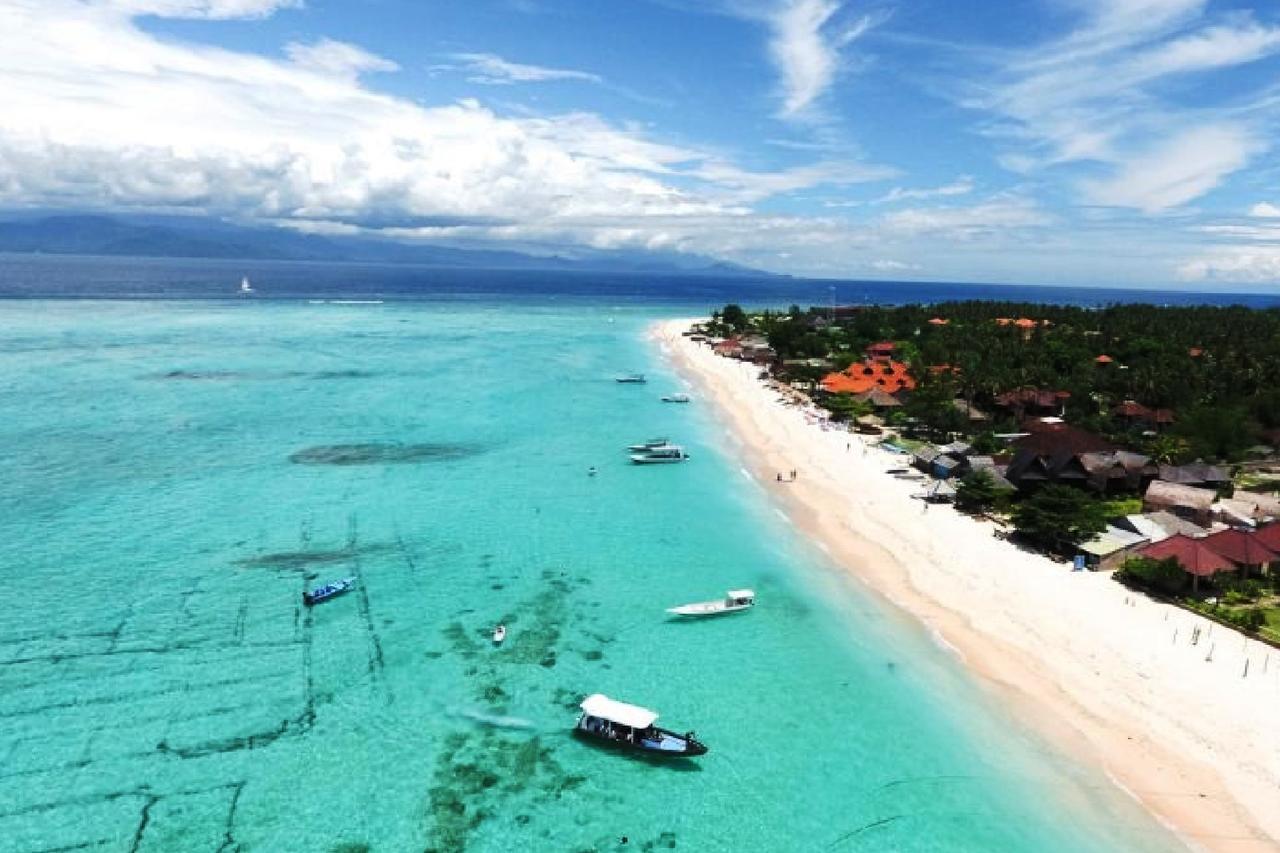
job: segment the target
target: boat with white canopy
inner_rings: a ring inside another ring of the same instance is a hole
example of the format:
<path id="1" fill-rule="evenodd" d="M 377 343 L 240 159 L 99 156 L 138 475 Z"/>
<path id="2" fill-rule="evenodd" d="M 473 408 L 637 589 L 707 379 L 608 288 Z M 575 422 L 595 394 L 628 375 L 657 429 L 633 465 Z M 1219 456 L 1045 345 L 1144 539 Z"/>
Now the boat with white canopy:
<path id="1" fill-rule="evenodd" d="M 638 453 L 646 452 L 669 445 L 670 441 L 668 437 L 655 437 L 638 444 L 628 445 L 627 451 Z"/>
<path id="2" fill-rule="evenodd" d="M 591 694 L 581 704 L 582 713 L 574 729 L 576 735 L 639 752 L 660 756 L 679 757 L 697 756 L 707 753 L 707 747 L 695 739 L 693 731 L 680 734 L 655 726 L 658 714 L 648 709 L 614 700 L 602 694 Z"/>
<path id="3" fill-rule="evenodd" d="M 693 603 L 668 608 L 666 612 L 677 616 L 688 617 L 696 617 L 713 616 L 743 611 L 755 606 L 755 594 L 753 590 L 747 589 L 735 589 L 727 592 L 723 599 Z"/>
<path id="4" fill-rule="evenodd" d="M 690 457 L 680 445 L 663 445 L 630 455 L 631 461 L 636 464 L 666 464 L 683 462 Z"/>

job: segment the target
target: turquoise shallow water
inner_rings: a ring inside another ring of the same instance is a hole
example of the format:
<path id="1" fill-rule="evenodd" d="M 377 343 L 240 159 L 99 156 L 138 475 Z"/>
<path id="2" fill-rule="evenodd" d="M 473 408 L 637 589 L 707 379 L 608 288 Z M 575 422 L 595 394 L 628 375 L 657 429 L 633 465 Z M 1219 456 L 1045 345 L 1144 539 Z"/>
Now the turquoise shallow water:
<path id="1" fill-rule="evenodd" d="M 675 381 L 642 335 L 650 313 L 593 307 L 139 303 L 12 302 L 0 306 L 0 432 L 9 451 L 0 459 L 0 534 L 7 605 L 0 626 L 0 850 L 408 851 L 1161 850 L 1177 843 L 1103 779 L 1050 753 L 1020 731 L 919 629 L 831 573 L 738 471 L 729 442 L 701 408 L 658 403 Z M 695 728 L 712 751 L 697 762 L 662 766 L 595 749 L 568 736 L 582 694 L 598 691 L 658 709 L 673 729 Z M 761 603 L 752 613 L 700 624 L 667 621 L 664 607 L 753 585 Z M 633 468 L 620 446 L 655 434 L 682 438 L 695 458 L 683 467 Z M 338 444 L 379 445 L 348 466 L 289 461 L 298 451 Z M 354 572 L 358 591 L 308 610 L 299 606 L 302 589 Z M 611 376 L 632 369 L 652 374 L 649 386 L 617 386 Z M 512 632 L 500 650 L 487 641 L 497 620 Z"/>

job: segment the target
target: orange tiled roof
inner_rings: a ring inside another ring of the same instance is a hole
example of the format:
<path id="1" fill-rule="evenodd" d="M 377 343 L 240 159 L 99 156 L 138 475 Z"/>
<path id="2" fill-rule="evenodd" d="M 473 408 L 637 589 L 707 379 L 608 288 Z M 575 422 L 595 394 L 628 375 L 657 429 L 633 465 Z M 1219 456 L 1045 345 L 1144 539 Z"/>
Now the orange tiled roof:
<path id="1" fill-rule="evenodd" d="M 944 326 L 949 324 L 949 320 L 945 318 L 935 317 L 928 320 L 929 325 L 940 326 Z"/>
<path id="2" fill-rule="evenodd" d="M 1194 358 L 1202 356 L 1204 351 L 1202 347 L 1193 347 L 1188 350 L 1189 356 Z"/>
<path id="3" fill-rule="evenodd" d="M 1097 364 L 1108 364 L 1113 363 L 1114 359 L 1106 354 L 1101 354 L 1094 359 Z"/>
<path id="4" fill-rule="evenodd" d="M 895 361 L 879 362 L 864 361 L 850 365 L 846 370 L 828 374 L 821 382 L 824 389 L 832 393 L 862 394 L 876 388 L 889 393 L 912 389 L 916 386 L 906 364 Z"/>
<path id="5" fill-rule="evenodd" d="M 995 321 L 996 325 L 1005 326 L 1012 324 L 1014 322 L 1012 318 L 996 318 Z"/>
<path id="6" fill-rule="evenodd" d="M 1027 329 L 1036 327 L 1038 324 L 1036 320 L 1024 317 L 1014 321 L 1014 325 L 1018 326 L 1018 327 Z"/>

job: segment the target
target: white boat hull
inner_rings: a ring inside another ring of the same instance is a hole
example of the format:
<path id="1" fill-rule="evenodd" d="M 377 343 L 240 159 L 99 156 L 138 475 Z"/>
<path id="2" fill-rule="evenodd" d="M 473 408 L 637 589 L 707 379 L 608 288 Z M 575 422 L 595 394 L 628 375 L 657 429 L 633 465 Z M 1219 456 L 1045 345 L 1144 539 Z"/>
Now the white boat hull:
<path id="1" fill-rule="evenodd" d="M 742 611 L 750 609 L 754 604 L 729 605 L 722 601 L 709 601 L 683 605 L 667 609 L 667 613 L 677 616 L 688 617 L 703 617 L 723 615 Z"/>

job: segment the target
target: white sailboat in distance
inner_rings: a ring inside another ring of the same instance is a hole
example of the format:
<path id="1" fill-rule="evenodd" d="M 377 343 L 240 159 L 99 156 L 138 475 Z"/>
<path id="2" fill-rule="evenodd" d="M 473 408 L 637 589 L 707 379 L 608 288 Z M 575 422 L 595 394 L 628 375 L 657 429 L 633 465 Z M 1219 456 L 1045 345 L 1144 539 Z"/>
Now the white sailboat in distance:
<path id="1" fill-rule="evenodd" d="M 254 294 L 255 292 L 248 277 L 244 276 L 241 281 L 238 293 L 242 296 L 246 296 Z"/>

